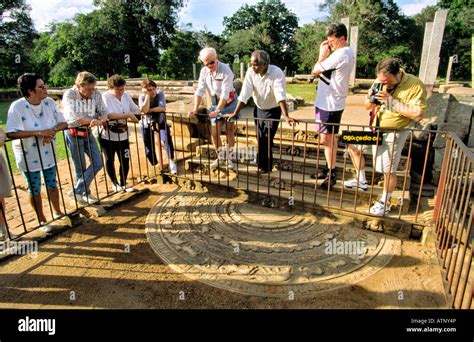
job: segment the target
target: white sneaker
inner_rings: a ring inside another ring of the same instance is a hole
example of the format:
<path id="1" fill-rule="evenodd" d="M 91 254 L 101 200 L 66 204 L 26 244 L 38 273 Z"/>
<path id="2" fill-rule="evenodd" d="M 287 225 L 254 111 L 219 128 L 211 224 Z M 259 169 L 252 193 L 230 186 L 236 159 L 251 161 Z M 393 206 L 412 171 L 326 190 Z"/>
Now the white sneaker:
<path id="1" fill-rule="evenodd" d="M 138 190 L 136 188 L 124 186 L 125 191 L 130 193 L 133 192 L 137 192 Z"/>
<path id="2" fill-rule="evenodd" d="M 228 161 L 227 159 L 227 168 L 230 170 L 234 170 L 235 168 L 235 166 L 233 162 L 229 159 Z"/>
<path id="3" fill-rule="evenodd" d="M 210 164 L 210 168 L 211 170 L 216 169 L 217 169 L 219 165 L 223 165 L 223 161 L 221 161 L 218 159 L 215 160 L 215 161 Z"/>
<path id="4" fill-rule="evenodd" d="M 366 182 L 358 181 L 357 178 L 352 179 L 347 181 L 344 181 L 344 187 L 351 189 L 358 187 L 359 188 L 362 190 L 366 191 L 368 188 L 368 183 Z"/>
<path id="5" fill-rule="evenodd" d="M 374 215 L 381 216 L 388 214 L 390 212 L 390 208 L 389 204 L 385 204 L 379 200 L 380 201 L 376 201 L 373 206 L 369 209 L 369 213 Z"/>
<path id="6" fill-rule="evenodd" d="M 177 166 L 175 161 L 174 160 L 170 160 L 169 163 L 170 172 L 172 175 L 176 175 L 177 173 Z"/>
<path id="7" fill-rule="evenodd" d="M 117 192 L 124 191 L 124 187 L 120 186 L 122 185 L 116 184 L 112 184 L 112 187 L 115 192 Z"/>
<path id="8" fill-rule="evenodd" d="M 72 198 L 74 200 L 78 202 L 76 203 L 83 205 L 88 203 L 86 202 L 85 202 L 82 195 L 74 193 L 74 190 L 72 190 L 68 192 L 68 196 Z"/>
<path id="9" fill-rule="evenodd" d="M 87 195 L 86 197 L 85 193 L 82 197 L 85 202 L 92 203 L 96 202 L 99 200 L 96 197 L 91 194 Z"/>
<path id="10" fill-rule="evenodd" d="M 46 233 L 48 233 L 52 231 L 52 227 L 49 225 L 44 225 L 46 226 L 42 226 L 41 225 L 40 230 Z"/>

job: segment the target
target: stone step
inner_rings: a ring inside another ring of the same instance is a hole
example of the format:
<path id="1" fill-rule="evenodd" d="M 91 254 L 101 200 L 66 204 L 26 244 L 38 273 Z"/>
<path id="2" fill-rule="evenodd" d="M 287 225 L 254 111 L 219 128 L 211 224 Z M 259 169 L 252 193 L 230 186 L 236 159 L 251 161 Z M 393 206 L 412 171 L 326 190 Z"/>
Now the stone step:
<path id="1" fill-rule="evenodd" d="M 236 172 L 227 170 L 225 165 L 220 166 L 219 170 L 210 170 L 209 165 L 209 160 L 205 159 L 199 159 L 194 157 L 185 161 L 186 170 L 200 175 L 196 179 L 203 180 L 224 185 L 231 181 L 235 181 L 236 185 L 240 184 L 240 187 L 246 187 L 246 184 L 257 184 L 262 187 L 267 188 L 271 188 L 293 192 L 298 190 L 302 193 L 312 194 L 313 197 L 319 194 L 326 198 L 326 194 L 331 198 L 341 199 L 341 194 L 344 202 L 356 202 L 360 205 L 365 204 L 367 205 L 379 198 L 382 194 L 384 188 L 377 185 L 370 187 L 367 191 L 347 189 L 343 187 L 341 180 L 337 180 L 336 184 L 331 189 L 331 191 L 323 190 L 319 187 L 323 180 L 315 180 L 310 178 L 303 174 L 275 170 L 269 174 L 257 175 L 257 166 L 243 165 L 236 165 Z M 392 201 L 403 203 L 402 210 L 404 214 L 408 212 L 410 201 L 410 196 L 409 191 L 395 190 L 392 195 Z"/>
<path id="2" fill-rule="evenodd" d="M 185 139 L 174 139 L 173 141 L 174 147 L 176 151 L 183 151 L 190 152 L 195 151 L 198 147 L 204 143 L 202 140 L 195 138 L 189 138 Z"/>
<path id="3" fill-rule="evenodd" d="M 308 177 L 316 173 L 316 169 L 325 167 L 325 160 L 323 155 L 321 155 L 319 160 L 311 158 L 306 158 L 306 160 L 302 157 L 283 154 L 274 153 L 274 165 L 277 170 L 288 171 L 292 170 L 296 173 L 304 173 Z M 345 170 L 344 174 L 345 178 L 355 178 L 357 174 L 355 168 L 349 158 L 344 161 L 342 155 L 336 163 L 336 169 L 339 178 L 343 176 L 343 170 Z M 197 150 L 197 158 L 215 160 L 217 156 L 213 147 L 205 145 L 207 146 L 199 146 Z M 245 165 L 254 163 L 254 156 L 252 153 L 248 153 L 248 150 L 240 148 L 236 156 L 239 160 L 239 164 Z M 397 187 L 402 189 L 404 183 L 406 189 L 410 189 L 411 183 L 411 178 L 409 172 L 407 173 L 405 181 L 405 170 L 396 171 L 397 175 Z M 366 166 L 366 178 L 370 183 L 372 179 L 373 170 L 372 166 Z M 383 182 L 383 175 L 375 172 L 374 177 L 376 183 Z"/>
<path id="4" fill-rule="evenodd" d="M 249 139 L 249 148 L 246 147 L 247 139 L 241 139 L 241 137 L 235 137 L 238 141 L 234 146 L 242 155 L 251 157 L 257 150 L 257 145 L 256 140 Z M 282 141 L 281 148 L 282 156 L 293 156 L 301 158 L 303 161 L 305 148 L 297 145 L 288 144 L 288 142 Z M 197 156 L 202 155 L 203 158 L 209 158 L 214 159 L 218 157 L 214 147 L 208 144 L 199 146 L 196 152 Z M 307 164 L 311 162 L 315 165 L 318 157 L 318 151 L 317 146 L 306 144 L 306 162 Z M 404 176 L 408 160 L 406 156 L 402 156 L 398 168 L 398 174 Z M 344 164 L 344 158 L 345 148 L 338 148 L 337 159 L 337 162 Z M 372 153 L 367 153 L 365 158 L 366 162 L 366 168 L 372 167 L 373 162 Z M 273 150 L 273 156 L 276 160 L 280 154 L 280 143 L 275 143 Z M 322 168 L 326 163 L 324 155 L 324 150 L 319 150 L 319 164 Z M 349 156 L 346 157 L 346 169 L 353 166 Z M 408 170 L 410 170 L 411 163 L 410 162 Z M 225 143 L 226 139 L 224 139 L 223 145 Z"/>

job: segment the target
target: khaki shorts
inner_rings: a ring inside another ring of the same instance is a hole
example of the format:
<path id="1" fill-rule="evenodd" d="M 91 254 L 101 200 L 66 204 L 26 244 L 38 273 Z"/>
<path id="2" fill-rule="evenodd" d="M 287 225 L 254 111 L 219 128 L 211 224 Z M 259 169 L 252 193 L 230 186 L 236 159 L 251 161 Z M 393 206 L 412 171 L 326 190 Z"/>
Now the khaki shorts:
<path id="1" fill-rule="evenodd" d="M 394 173 L 397 171 L 399 163 L 401 158 L 401 154 L 406 141 L 410 132 L 409 130 L 404 130 L 396 133 L 392 132 L 382 134 L 382 144 L 377 146 L 378 145 L 372 145 L 372 151 L 374 158 L 375 168 L 376 172 L 383 173 Z"/>

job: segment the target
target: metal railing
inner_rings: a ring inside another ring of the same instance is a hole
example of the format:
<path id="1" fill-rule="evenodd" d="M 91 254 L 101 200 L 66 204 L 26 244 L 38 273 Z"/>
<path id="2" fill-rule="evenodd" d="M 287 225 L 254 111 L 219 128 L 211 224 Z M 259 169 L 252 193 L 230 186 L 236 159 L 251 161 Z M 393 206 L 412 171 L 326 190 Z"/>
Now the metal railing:
<path id="1" fill-rule="evenodd" d="M 263 197 L 274 197 L 280 204 L 285 202 L 298 203 L 303 205 L 343 211 L 350 214 L 358 214 L 374 218 L 381 218 L 368 212 L 371 205 L 382 195 L 383 187 L 377 183 L 383 181 L 383 174 L 377 173 L 372 160 L 372 152 L 359 145 L 358 149 L 366 158 L 366 173 L 369 186 L 365 192 L 357 184 L 356 190 L 343 187 L 343 181 L 353 178 L 358 179 L 359 172 L 352 163 L 348 153 L 348 144 L 339 143 L 336 161 L 336 184 L 321 189 L 321 180 L 310 179 L 310 175 L 326 166 L 321 138 L 314 130 L 314 121 L 300 119 L 299 126 L 284 129 L 280 127 L 274 138 L 272 151 L 274 160 L 273 165 L 266 165 L 272 172 L 257 174 L 258 168 L 256 162 L 258 148 L 257 133 L 252 131 L 262 119 L 243 118 L 235 122 L 235 144 L 231 152 L 232 168 L 227 163 L 227 147 L 217 151 L 208 136 L 202 133 L 209 130 L 209 124 L 207 120 L 191 123 L 183 113 L 169 113 L 176 126 L 181 126 L 181 135 L 173 133 L 173 140 L 177 141 L 181 140 L 183 145 L 187 142 L 191 146 L 196 140 L 196 151 L 187 158 L 186 167 L 176 175 L 191 180 L 231 188 L 235 188 L 247 191 Z M 421 183 L 415 195 L 409 193 L 412 180 L 410 172 L 415 135 L 421 130 L 409 129 L 403 155 L 397 169 L 393 172 L 397 174 L 397 186 L 389 205 L 390 213 L 382 215 L 383 219 L 401 221 L 422 226 L 431 224 L 431 220 L 420 217 L 420 212 L 428 209 L 422 194 L 426 176 L 430 172 L 428 163 L 430 148 L 423 150 L 421 173 Z M 370 127 L 362 125 L 328 124 L 328 126 L 338 126 L 345 131 L 364 131 Z M 194 131 L 194 136 L 183 137 L 183 125 L 202 127 Z M 265 119 L 267 132 L 267 144 L 271 145 L 271 122 L 278 122 L 273 119 Z M 426 147 L 431 146 L 435 135 L 442 132 L 423 130 L 427 134 Z M 390 164 L 394 164 L 395 153 L 390 151 Z M 270 161 L 270 148 L 264 159 Z M 215 161 L 218 165 L 213 170 L 210 166 Z M 378 139 L 383 135 L 379 130 L 376 134 Z M 398 130 L 390 130 L 385 133 L 398 133 Z M 220 138 L 226 140 L 224 131 Z"/>
<path id="2" fill-rule="evenodd" d="M 438 256 L 442 270 L 443 280 L 448 297 L 450 307 L 461 309 L 468 309 L 472 308 L 473 286 L 472 256 L 473 238 L 473 209 L 474 155 L 460 140 L 455 134 L 446 134 L 446 146 L 440 180 L 437 192 L 434 214 L 434 221 Z"/>
<path id="3" fill-rule="evenodd" d="M 38 137 L 34 137 L 42 172 L 46 169 L 39 150 L 51 146 L 51 151 L 54 157 L 54 168 L 56 172 L 57 189 L 59 198 L 52 199 L 49 191 L 44 191 L 44 184 L 40 183 L 42 193 L 46 192 L 46 197 L 42 199 L 42 208 L 38 207 L 38 203 L 30 198 L 31 194 L 25 181 L 32 184 L 30 166 L 25 156 L 25 147 L 22 139 L 7 139 L 3 152 L 9 169 L 9 173 L 12 180 L 12 196 L 5 198 L 5 208 L 0 204 L 0 214 L 5 222 L 7 239 L 16 241 L 26 234 L 57 220 L 76 213 L 83 207 L 93 204 L 89 198 L 84 199 L 85 203 L 81 203 L 76 196 L 72 195 L 73 185 L 77 183 L 77 179 L 74 175 L 74 167 L 70 150 L 67 146 L 66 139 L 67 129 L 56 134 L 56 140 L 63 139 L 66 156 L 64 160 L 58 160 L 56 152 L 53 144 L 43 145 Z M 163 159 L 160 139 L 155 137 L 156 130 L 152 129 L 150 149 L 153 163 L 147 161 L 144 143 L 143 139 L 139 138 L 137 124 L 129 123 L 128 138 L 130 146 L 127 152 L 130 169 L 127 186 L 132 187 L 138 184 L 147 182 L 163 172 Z M 104 200 L 118 192 L 112 186 L 110 178 L 107 174 L 104 157 L 104 146 L 98 143 L 99 138 L 93 137 L 92 128 L 89 133 L 99 146 L 101 170 L 94 170 L 96 164 L 89 139 L 76 136 L 72 138 L 74 147 L 78 152 L 80 139 L 86 142 L 85 152 L 89 157 L 84 166 L 79 158 L 79 164 L 83 180 L 85 177 L 85 171 L 88 166 L 92 167 L 94 176 L 90 188 L 90 194 L 94 195 L 98 200 L 93 202 L 99 204 Z M 12 166 L 15 162 L 15 158 L 9 151 L 8 146 L 15 140 L 20 140 L 23 157 L 25 161 L 26 171 L 24 175 L 27 179 L 22 179 L 21 170 L 15 171 Z M 126 162 L 119 157 L 119 167 L 116 171 L 118 180 Z M 55 215 L 55 206 L 60 208 L 62 215 Z M 40 212 L 46 213 L 46 220 L 40 220 Z M 32 207 L 27 203 L 32 202 Z M 124 142 L 119 139 L 118 143 Z"/>

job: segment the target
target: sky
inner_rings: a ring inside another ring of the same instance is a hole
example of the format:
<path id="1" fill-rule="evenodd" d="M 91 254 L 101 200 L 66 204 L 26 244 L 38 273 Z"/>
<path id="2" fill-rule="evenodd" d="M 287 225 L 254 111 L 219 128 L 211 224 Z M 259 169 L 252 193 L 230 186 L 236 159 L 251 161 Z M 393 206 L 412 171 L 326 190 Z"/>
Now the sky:
<path id="1" fill-rule="evenodd" d="M 260 1 L 258 0 L 222 0 L 222 2 L 217 1 L 195 0 L 184 0 L 184 6 L 179 13 L 179 26 L 183 26 L 188 23 L 192 23 L 192 28 L 197 31 L 205 29 L 215 34 L 222 34 L 223 27 L 222 23 L 225 16 L 230 16 L 238 10 L 244 3 L 252 5 Z M 87 13 L 93 10 L 92 0 L 25 0 L 32 8 L 31 15 L 37 31 L 44 31 L 49 23 L 56 22 L 61 22 L 71 18 L 78 13 Z M 318 6 L 324 0 L 283 0 L 287 8 L 291 9 L 298 17 L 300 26 L 311 22 L 315 19 L 320 18 Z M 413 15 L 419 13 L 426 6 L 436 4 L 437 0 L 400 0 L 395 1 L 406 15 Z"/>

